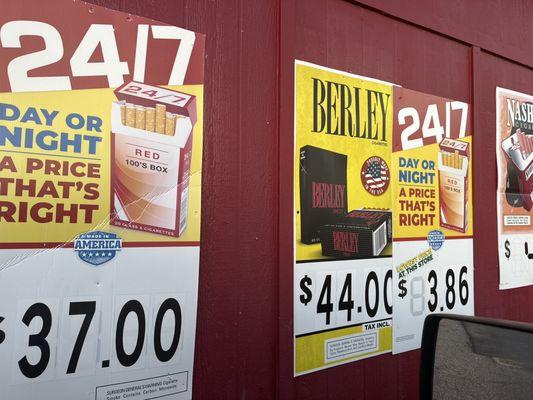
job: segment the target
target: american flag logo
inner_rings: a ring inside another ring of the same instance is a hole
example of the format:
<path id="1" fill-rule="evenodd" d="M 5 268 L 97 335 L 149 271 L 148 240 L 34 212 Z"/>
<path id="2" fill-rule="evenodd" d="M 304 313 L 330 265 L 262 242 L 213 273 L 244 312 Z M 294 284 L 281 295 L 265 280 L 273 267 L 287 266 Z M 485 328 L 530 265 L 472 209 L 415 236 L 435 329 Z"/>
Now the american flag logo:
<path id="1" fill-rule="evenodd" d="M 363 163 L 361 174 L 362 184 L 369 193 L 376 196 L 383 194 L 387 190 L 390 179 L 390 174 L 388 166 L 382 158 L 377 156 L 372 156 Z"/>

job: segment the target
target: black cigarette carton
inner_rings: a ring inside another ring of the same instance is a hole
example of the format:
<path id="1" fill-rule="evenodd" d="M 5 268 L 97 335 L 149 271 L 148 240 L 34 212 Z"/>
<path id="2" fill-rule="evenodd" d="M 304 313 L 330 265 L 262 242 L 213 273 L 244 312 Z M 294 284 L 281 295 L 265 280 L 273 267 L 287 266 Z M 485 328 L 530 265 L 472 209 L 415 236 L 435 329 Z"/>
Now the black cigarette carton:
<path id="1" fill-rule="evenodd" d="M 320 238 L 322 246 L 322 252 L 323 256 L 342 258 L 366 258 L 379 256 L 387 244 L 392 242 L 392 214 L 390 211 L 376 210 L 364 210 L 353 210 L 336 223 L 325 224 L 320 230 Z"/>
<path id="2" fill-rule="evenodd" d="M 308 145 L 300 148 L 300 170 L 299 174 L 300 184 L 300 206 L 301 240 L 305 245 L 320 242 L 318 231 L 324 224 L 335 222 L 347 212 L 347 155 L 341 154 Z"/>

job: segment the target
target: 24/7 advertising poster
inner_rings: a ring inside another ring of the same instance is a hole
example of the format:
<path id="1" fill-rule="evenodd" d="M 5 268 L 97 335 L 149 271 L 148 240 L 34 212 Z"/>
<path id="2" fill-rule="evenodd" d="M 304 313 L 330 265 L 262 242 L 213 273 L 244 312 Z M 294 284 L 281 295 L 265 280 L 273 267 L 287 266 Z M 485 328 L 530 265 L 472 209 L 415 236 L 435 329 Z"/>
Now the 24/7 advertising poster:
<path id="1" fill-rule="evenodd" d="M 294 316 L 295 376 L 380 354 L 390 352 L 392 332 L 391 263 L 391 204 L 390 171 L 392 128 L 392 86 L 387 83 L 326 68 L 296 60 L 295 67 L 294 238 L 295 259 L 294 268 Z"/>
<path id="2" fill-rule="evenodd" d="M 497 136 L 496 145 L 498 176 L 497 208 L 498 212 L 498 238 L 500 277 L 500 289 L 506 289 L 524 286 L 533 284 L 533 273 L 531 266 L 533 255 L 533 227 L 532 223 L 533 191 L 533 96 L 498 87 L 496 93 Z"/>
<path id="3" fill-rule="evenodd" d="M 0 18 L 0 224 L 0 389 L 3 398 L 13 400 L 34 399 L 37 392 L 42 400 L 95 400 L 126 398 L 143 400 L 157 398 L 191 399 L 199 266 L 201 179 L 203 128 L 203 84 L 204 36 L 169 25 L 72 0 L 53 1 L 23 0 L 4 4 Z"/>
<path id="4" fill-rule="evenodd" d="M 474 315 L 473 264 L 472 156 L 472 134 L 468 104 L 394 86 L 394 126 L 392 163 L 393 213 L 393 306 L 394 312 L 393 353 L 399 353 L 420 347 L 424 319 L 429 313 L 443 312 Z"/>

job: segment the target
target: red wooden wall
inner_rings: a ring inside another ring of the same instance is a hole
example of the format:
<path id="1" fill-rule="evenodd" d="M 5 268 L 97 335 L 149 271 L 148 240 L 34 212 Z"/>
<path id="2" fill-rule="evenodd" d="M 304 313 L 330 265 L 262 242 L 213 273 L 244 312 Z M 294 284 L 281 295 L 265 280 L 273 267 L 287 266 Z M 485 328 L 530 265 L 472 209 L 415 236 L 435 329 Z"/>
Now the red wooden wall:
<path id="1" fill-rule="evenodd" d="M 207 40 L 202 245 L 194 388 L 195 400 L 252 399 L 312 400 L 317 399 L 417 399 L 418 382 L 418 351 L 397 356 L 387 355 L 353 363 L 294 379 L 292 375 L 292 243 L 293 63 L 295 58 L 392 82 L 417 90 L 474 104 L 474 143 L 475 292 L 476 314 L 533 322 L 533 287 L 499 292 L 496 239 L 495 90 L 496 85 L 533 94 L 533 0 L 367 0 L 358 2 L 339 0 L 90 0 L 96 4 L 157 19 L 207 34 Z"/>

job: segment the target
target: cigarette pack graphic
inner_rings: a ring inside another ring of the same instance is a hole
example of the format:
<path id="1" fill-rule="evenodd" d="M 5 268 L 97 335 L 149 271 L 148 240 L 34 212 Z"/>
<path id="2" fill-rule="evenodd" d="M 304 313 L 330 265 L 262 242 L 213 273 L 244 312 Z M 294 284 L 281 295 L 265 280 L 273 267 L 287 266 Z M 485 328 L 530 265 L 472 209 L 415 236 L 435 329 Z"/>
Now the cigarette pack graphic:
<path id="1" fill-rule="evenodd" d="M 466 232 L 468 223 L 468 180 L 469 158 L 469 144 L 462 141 L 445 138 L 439 145 L 438 161 L 439 177 L 440 226 L 446 228 L 464 233 Z"/>
<path id="2" fill-rule="evenodd" d="M 392 242 L 392 213 L 388 211 L 364 209 L 362 210 L 355 210 L 350 212 L 336 223 L 326 224 L 320 229 L 320 236 L 322 248 L 322 254 L 326 256 L 340 258 L 363 258 L 379 256 L 387 244 Z"/>
<path id="3" fill-rule="evenodd" d="M 508 179 L 512 184 L 507 184 L 512 187 L 513 195 L 516 199 L 521 198 L 520 204 L 529 212 L 533 207 L 533 200 L 531 196 L 533 191 L 533 135 L 526 134 L 520 129 L 515 129 L 515 133 L 503 141 L 501 145 L 507 161 L 508 167 Z"/>
<path id="4" fill-rule="evenodd" d="M 130 82 L 115 90 L 117 101 L 112 104 L 112 170 L 111 224 L 136 230 L 177 237 L 186 229 L 193 130 L 196 120 L 196 97 L 168 89 L 135 82 Z"/>
<path id="5" fill-rule="evenodd" d="M 301 241 L 306 244 L 316 243 L 320 240 L 318 232 L 321 226 L 327 223 L 332 223 L 347 213 L 347 156 L 342 154 L 307 145 L 300 149 L 300 170 L 299 174 L 300 184 L 300 203 Z"/>

